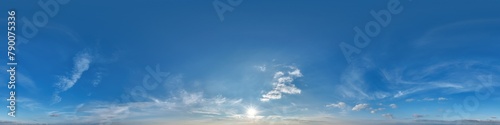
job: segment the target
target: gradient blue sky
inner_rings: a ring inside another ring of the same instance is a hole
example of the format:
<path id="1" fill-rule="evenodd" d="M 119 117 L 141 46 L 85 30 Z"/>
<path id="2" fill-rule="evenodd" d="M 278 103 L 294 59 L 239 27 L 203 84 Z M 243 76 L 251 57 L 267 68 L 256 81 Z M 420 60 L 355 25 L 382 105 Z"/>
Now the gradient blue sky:
<path id="1" fill-rule="evenodd" d="M 453 124 L 459 122 L 469 124 L 499 124 L 500 80 L 500 30 L 499 1 L 489 0 L 480 1 L 450 0 L 433 1 L 389 0 L 316 1 L 296 0 L 287 1 L 247 0 L 231 5 L 225 0 L 212 0 L 202 1 L 192 0 L 144 1 L 134 0 L 117 2 L 72 0 L 68 2 L 52 0 L 18 0 L 0 2 L 1 11 L 16 9 L 18 27 L 17 36 L 27 38 L 17 42 L 18 67 L 17 100 L 18 106 L 16 119 L 0 114 L 1 125 L 11 122 L 63 124 L 280 124 Z M 391 19 L 385 27 L 380 27 L 380 32 L 372 38 L 369 44 L 350 56 L 351 61 L 347 60 L 341 48 L 342 42 L 355 47 L 356 27 L 364 28 L 370 21 L 377 21 L 370 12 L 381 12 L 394 2 L 399 2 L 400 13 L 390 15 Z M 33 22 L 33 17 L 37 12 L 46 13 L 38 2 L 52 1 L 58 4 L 59 11 L 48 18 L 47 24 L 37 27 L 38 31 L 34 36 L 25 36 L 23 27 L 28 25 L 23 19 Z M 0 90 L 0 98 L 8 98 L 7 72 L 1 72 L 4 88 Z M 214 6 L 217 1 L 233 9 L 224 13 L 222 21 Z M 6 13 L 1 17 L 1 29 L 6 29 Z M 2 112 L 7 112 L 8 108 L 1 108 Z"/>

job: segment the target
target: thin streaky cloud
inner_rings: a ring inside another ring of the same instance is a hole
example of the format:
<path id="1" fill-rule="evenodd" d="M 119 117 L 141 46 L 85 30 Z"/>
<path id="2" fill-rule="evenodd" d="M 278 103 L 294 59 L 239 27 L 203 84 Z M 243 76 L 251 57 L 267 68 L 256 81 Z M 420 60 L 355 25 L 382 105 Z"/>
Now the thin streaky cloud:
<path id="1" fill-rule="evenodd" d="M 54 92 L 53 97 L 53 104 L 60 102 L 62 99 L 59 95 L 59 93 L 64 92 L 73 87 L 78 81 L 81 77 L 84 72 L 88 70 L 92 61 L 92 58 L 90 54 L 86 52 L 84 52 L 77 54 L 74 58 L 74 65 L 71 72 L 69 76 L 60 76 L 58 81 L 55 85 L 57 88 L 56 92 Z"/>

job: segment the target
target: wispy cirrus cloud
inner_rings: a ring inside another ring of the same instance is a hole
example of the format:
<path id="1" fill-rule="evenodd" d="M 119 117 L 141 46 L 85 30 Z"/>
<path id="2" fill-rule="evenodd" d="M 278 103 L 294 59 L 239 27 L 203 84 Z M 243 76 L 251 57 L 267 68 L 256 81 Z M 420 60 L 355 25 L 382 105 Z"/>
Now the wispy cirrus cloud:
<path id="1" fill-rule="evenodd" d="M 499 85 L 492 84 L 492 79 L 498 77 L 490 75 L 493 74 L 500 73 L 500 69 L 486 62 L 470 60 L 468 61 L 453 61 L 443 62 L 431 65 L 421 66 L 414 68 L 396 68 L 391 70 L 383 69 L 381 72 L 389 84 L 400 86 L 394 89 L 400 89 L 394 93 L 394 98 L 398 98 L 426 91 L 439 90 L 443 94 L 451 94 L 475 91 L 479 82 L 483 87 L 494 87 Z M 430 101 L 430 98 L 425 100 Z M 476 68 L 469 68 L 471 67 L 478 67 Z"/>
<path id="2" fill-rule="evenodd" d="M 370 78 L 375 77 L 380 77 L 379 74 L 373 72 L 379 72 L 377 67 L 368 57 L 364 57 L 359 60 L 355 61 L 344 70 L 340 76 L 340 83 L 337 87 L 336 95 L 340 95 L 342 98 L 360 100 L 366 100 L 383 99 L 391 96 L 393 94 L 389 90 L 391 89 L 387 86 L 381 85 L 377 85 L 373 84 Z M 379 84 L 383 84 L 381 81 Z"/>
<path id="3" fill-rule="evenodd" d="M 20 97 L 18 97 L 17 102 L 18 102 L 20 107 L 26 109 L 31 110 L 29 111 L 34 111 L 34 110 L 42 108 L 42 104 L 41 104 L 34 100 L 30 98 Z"/>
<path id="4" fill-rule="evenodd" d="M 33 90 L 33 91 L 37 90 L 37 87 L 35 82 L 28 76 L 22 73 L 17 72 L 19 73 L 16 74 L 18 78 L 20 83 L 24 83 L 23 84 L 19 84 L 22 86 L 29 89 L 29 90 Z"/>
<path id="5" fill-rule="evenodd" d="M 92 85 L 95 87 L 97 87 L 101 81 L 103 76 L 103 73 L 101 72 L 97 72 L 96 74 L 96 78 L 92 81 Z"/>
<path id="6" fill-rule="evenodd" d="M 208 116 L 219 116 L 228 117 L 245 116 L 245 111 L 241 109 L 243 108 L 242 99 L 232 99 L 219 95 L 211 97 L 207 97 L 201 92 L 189 92 L 185 90 L 179 90 L 178 93 L 171 97 L 163 99 L 150 97 L 151 101 L 118 103 L 108 102 L 102 102 L 96 101 L 78 105 L 71 111 L 51 111 L 46 114 L 52 117 L 71 117 L 71 119 L 66 119 L 66 121 L 61 120 L 61 123 L 84 124 L 103 124 L 118 123 L 117 121 L 123 120 L 127 118 L 160 116 L 165 115 L 190 115 L 195 116 L 199 115 Z"/>
<path id="7" fill-rule="evenodd" d="M 424 97 L 426 98 L 418 99 L 413 98 L 405 99 L 405 102 L 409 102 L 420 101 L 428 101 L 426 102 L 435 101 L 446 101 L 451 99 L 443 97 L 434 98 L 428 97 Z"/>
<path id="8" fill-rule="evenodd" d="M 59 93 L 66 91 L 74 86 L 81 77 L 82 74 L 89 69 L 90 65 L 92 61 L 92 56 L 87 52 L 82 52 L 78 54 L 73 58 L 74 64 L 72 70 L 67 76 L 59 76 L 59 80 L 55 85 L 57 88 L 56 92 L 54 92 L 53 97 L 53 104 L 60 102 L 62 100 L 60 96 L 59 97 Z"/>

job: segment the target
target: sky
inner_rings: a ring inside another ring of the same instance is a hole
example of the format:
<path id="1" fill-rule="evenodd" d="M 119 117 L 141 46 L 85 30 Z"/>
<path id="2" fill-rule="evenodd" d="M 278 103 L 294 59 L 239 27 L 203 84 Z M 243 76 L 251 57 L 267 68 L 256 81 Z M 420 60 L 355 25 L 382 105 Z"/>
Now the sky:
<path id="1" fill-rule="evenodd" d="M 6 114 L 11 110 L 5 107 L 0 109 L 4 114 L 0 116 L 0 124 L 41 124 L 150 125 L 165 124 L 188 125 L 203 124 L 226 125 L 250 125 L 301 124 L 324 125 L 336 124 L 351 125 L 445 125 L 468 124 L 483 125 L 500 124 L 500 58 L 500 43 L 500 30 L 499 1 L 491 0 L 476 1 L 454 0 L 381 0 L 373 1 L 363 0 L 337 1 L 321 0 L 317 1 L 297 0 L 282 1 L 272 0 L 153 0 L 145 1 L 133 0 L 116 2 L 89 0 L 18 0 L 0 2 L 1 11 L 16 10 L 16 55 L 18 64 L 16 68 L 16 118 Z M 0 98 L 9 99 L 9 72 L 0 72 L 1 89 Z M 7 29 L 7 13 L 0 17 L 0 29 Z M 5 55 L 0 66 L 4 71 L 9 69 Z M 8 44 L 1 44 L 1 51 L 7 52 Z"/>

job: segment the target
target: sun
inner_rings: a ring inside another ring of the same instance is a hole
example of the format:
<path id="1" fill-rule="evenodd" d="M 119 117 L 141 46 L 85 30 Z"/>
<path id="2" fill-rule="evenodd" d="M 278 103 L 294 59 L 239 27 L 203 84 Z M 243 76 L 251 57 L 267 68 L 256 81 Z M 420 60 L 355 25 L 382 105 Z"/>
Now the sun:
<path id="1" fill-rule="evenodd" d="M 258 112 L 257 109 L 256 109 L 253 107 L 249 107 L 248 109 L 247 107 L 246 113 L 248 117 L 252 118 L 256 116 Z"/>

